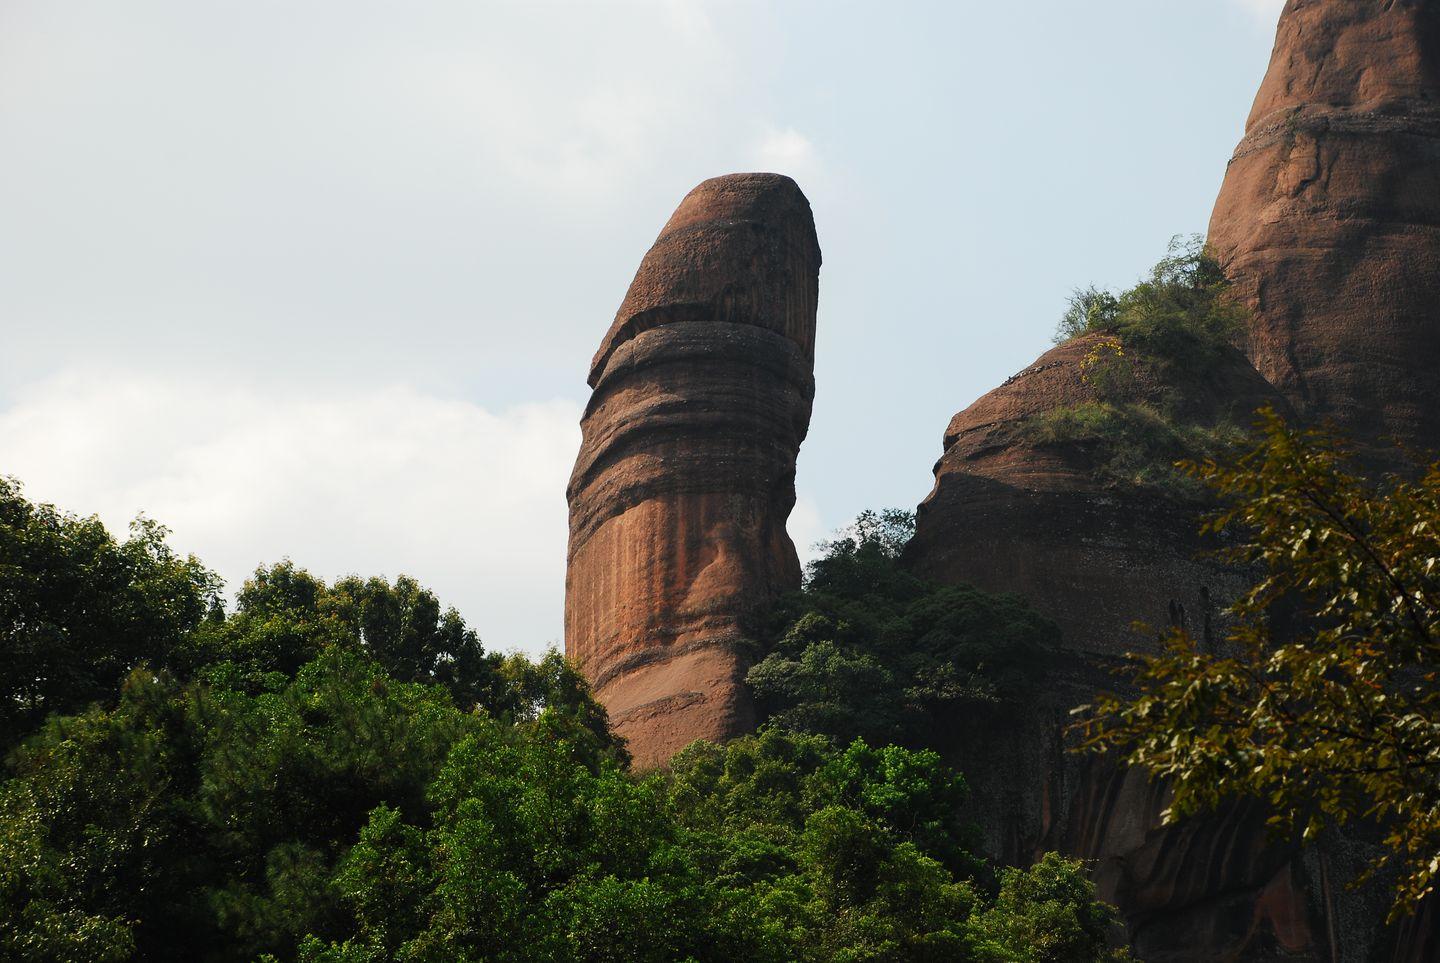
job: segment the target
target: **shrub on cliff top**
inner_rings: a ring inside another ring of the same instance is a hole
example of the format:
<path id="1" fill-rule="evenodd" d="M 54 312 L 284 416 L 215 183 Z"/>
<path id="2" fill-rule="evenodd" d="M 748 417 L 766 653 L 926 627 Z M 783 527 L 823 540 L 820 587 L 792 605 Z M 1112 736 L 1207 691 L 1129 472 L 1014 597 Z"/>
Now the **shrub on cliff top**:
<path id="1" fill-rule="evenodd" d="M 1115 334 L 1126 346 L 1164 360 L 1200 371 L 1217 358 L 1224 346 L 1234 343 L 1244 329 L 1246 309 L 1228 293 L 1229 285 L 1218 262 L 1206 249 L 1202 237 L 1172 239 L 1168 255 L 1154 266 L 1146 279 L 1117 295 L 1091 286 L 1074 292 L 1054 334 L 1057 343 L 1094 331 Z"/>
<path id="2" fill-rule="evenodd" d="M 1075 444 L 1086 446 L 1094 460 L 1096 478 L 1112 484 L 1150 489 L 1175 499 L 1200 501 L 1208 497 L 1209 488 L 1178 465 L 1181 461 L 1222 458 L 1236 451 L 1248 436 L 1244 430 L 1227 422 L 1205 426 L 1170 417 L 1153 405 L 1138 403 L 1091 402 L 1053 409 L 1025 423 L 1034 440 L 1046 444 Z"/>

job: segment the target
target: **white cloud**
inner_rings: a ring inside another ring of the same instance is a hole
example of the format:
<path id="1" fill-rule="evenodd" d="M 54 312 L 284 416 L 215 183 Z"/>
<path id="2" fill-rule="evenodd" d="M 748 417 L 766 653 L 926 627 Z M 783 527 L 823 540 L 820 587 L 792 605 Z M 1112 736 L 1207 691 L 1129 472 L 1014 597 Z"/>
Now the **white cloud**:
<path id="1" fill-rule="evenodd" d="M 792 127 L 767 127 L 755 144 L 752 154 L 755 167 L 760 170 L 786 174 L 796 180 L 812 200 L 828 193 L 831 187 L 829 175 L 813 142 L 801 132 Z"/>
<path id="2" fill-rule="evenodd" d="M 832 533 L 825 525 L 817 502 L 813 497 L 801 494 L 798 498 L 787 523 L 787 530 L 796 548 L 802 565 L 807 564 L 818 556 L 816 549 L 817 544 Z"/>
<path id="3" fill-rule="evenodd" d="M 1 471 L 21 478 L 28 496 L 82 514 L 95 513 L 119 532 L 141 511 L 173 528 L 172 544 L 220 571 L 233 591 L 256 566 L 288 556 L 326 579 L 348 574 L 413 575 L 462 612 L 492 648 L 537 650 L 560 640 L 566 534 L 565 482 L 579 442 L 579 404 L 561 400 L 494 411 L 404 386 L 279 393 L 252 383 L 161 378 L 130 371 L 71 370 L 21 390 L 0 417 Z"/>
<path id="4" fill-rule="evenodd" d="M 773 165 L 777 171 L 784 172 L 791 169 L 808 167 L 816 164 L 815 148 L 809 139 L 793 128 L 788 128 L 768 130 L 757 145 L 756 156 L 768 165 Z"/>
<path id="5" fill-rule="evenodd" d="M 1274 27 L 1285 4 L 1285 0 L 1230 0 L 1252 15 L 1258 23 L 1268 27 Z"/>

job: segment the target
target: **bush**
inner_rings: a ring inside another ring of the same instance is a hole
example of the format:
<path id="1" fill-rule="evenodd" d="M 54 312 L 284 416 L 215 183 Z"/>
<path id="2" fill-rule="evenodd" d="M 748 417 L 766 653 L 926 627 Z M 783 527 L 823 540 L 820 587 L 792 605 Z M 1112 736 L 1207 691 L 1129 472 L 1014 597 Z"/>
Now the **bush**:
<path id="1" fill-rule="evenodd" d="M 1092 287 L 1074 291 L 1054 335 L 1057 343 L 1092 332 L 1115 334 L 1125 346 L 1194 370 L 1203 370 L 1242 334 L 1247 314 L 1245 308 L 1228 293 L 1229 285 L 1217 260 L 1206 250 L 1202 237 L 1196 236 L 1187 239 L 1177 238 L 1171 241 L 1168 256 L 1155 265 L 1147 279 L 1118 295 Z"/>
<path id="2" fill-rule="evenodd" d="M 1071 444 L 1085 446 L 1094 460 L 1096 478 L 1109 483 L 1150 489 L 1179 500 L 1204 500 L 1208 495 L 1208 488 L 1180 466 L 1182 460 L 1220 458 L 1235 450 L 1249 437 L 1244 430 L 1227 422 L 1207 427 L 1170 417 L 1154 406 L 1142 403 L 1091 402 L 1050 410 L 1024 424 L 1033 439 L 1042 444 Z"/>
<path id="3" fill-rule="evenodd" d="M 809 565 L 803 590 L 779 601 L 773 612 L 767 641 L 756 649 L 757 660 L 746 677 L 765 719 L 796 731 L 825 734 L 847 743 L 854 738 L 916 746 L 926 745 L 944 717 L 962 707 L 997 706 L 1019 699 L 1038 682 L 1058 641 L 1058 629 L 1017 596 L 988 594 L 968 586 L 943 586 L 922 580 L 901 567 L 899 556 L 914 527 L 911 512 L 863 512 L 854 525 L 823 546 L 823 554 Z"/>

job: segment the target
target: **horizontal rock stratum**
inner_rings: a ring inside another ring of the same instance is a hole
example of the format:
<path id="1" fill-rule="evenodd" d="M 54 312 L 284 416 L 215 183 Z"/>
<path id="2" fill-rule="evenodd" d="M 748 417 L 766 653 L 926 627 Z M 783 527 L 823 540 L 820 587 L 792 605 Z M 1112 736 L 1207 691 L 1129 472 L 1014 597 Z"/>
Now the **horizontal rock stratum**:
<path id="1" fill-rule="evenodd" d="M 800 586 L 800 565 L 784 525 L 793 506 L 796 457 L 808 427 L 814 390 L 813 361 L 820 253 L 809 202 L 792 179 L 759 172 L 709 179 L 688 193 L 647 253 L 590 367 L 591 399 L 582 419 L 583 442 L 568 488 L 570 531 L 566 588 L 566 652 L 579 663 L 639 766 L 659 765 L 694 739 L 725 739 L 753 729 L 754 713 L 743 679 L 748 666 L 741 648 L 760 612 L 777 592 Z"/>
<path id="2" fill-rule="evenodd" d="M 1259 371 L 1312 421 L 1332 421 L 1362 444 L 1382 449 L 1390 437 L 1431 452 L 1440 448 L 1440 132 L 1440 3 L 1429 0 L 1290 0 L 1281 18 L 1272 60 L 1229 168 L 1210 223 L 1209 242 L 1253 310 L 1248 352 Z"/>

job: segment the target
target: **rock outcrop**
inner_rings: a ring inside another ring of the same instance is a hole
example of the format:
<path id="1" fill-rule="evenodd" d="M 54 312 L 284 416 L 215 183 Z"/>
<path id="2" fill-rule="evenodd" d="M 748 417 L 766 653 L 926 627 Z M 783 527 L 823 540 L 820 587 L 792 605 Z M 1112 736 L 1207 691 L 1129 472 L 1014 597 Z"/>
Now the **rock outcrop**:
<path id="1" fill-rule="evenodd" d="M 1174 826 L 1160 825 L 1167 794 L 1142 772 L 1066 751 L 1070 709 L 1113 687 L 1121 654 L 1153 647 L 1159 629 L 1181 624 L 1214 650 L 1224 646 L 1224 609 L 1246 583 L 1245 575 L 1206 557 L 1213 546 L 1198 534 L 1204 498 L 1163 475 L 1128 479 L 1120 468 L 1170 460 L 1179 452 L 1143 450 L 1156 437 L 1223 440 L 1226 425 L 1248 425 L 1263 404 L 1291 415 L 1285 400 L 1232 348 L 1199 370 L 1119 347 L 1112 335 L 1090 334 L 1064 343 L 960 413 L 950 423 L 933 490 L 921 507 L 905 560 L 914 571 L 938 580 L 1021 594 L 1061 626 L 1065 651 L 1036 698 L 1017 714 L 960 719 L 940 738 L 949 761 L 968 774 L 991 856 L 1022 864 L 1051 849 L 1091 861 L 1101 896 L 1121 907 L 1137 957 L 1149 961 L 1294 959 L 1328 960 L 1341 949 L 1332 931 L 1339 915 L 1349 915 L 1346 948 L 1374 946 L 1380 915 L 1337 906 L 1330 875 L 1351 879 L 1364 858 L 1342 844 L 1323 854 L 1268 835 L 1260 808 L 1242 805 Z M 1106 357 L 1121 369 L 1103 381 L 1094 376 Z M 1102 430 L 1088 435 L 1082 426 L 1095 417 L 1110 417 Z M 1131 628 L 1136 619 L 1155 627 L 1148 634 Z M 1158 417 L 1172 432 L 1146 423 Z"/>
<path id="2" fill-rule="evenodd" d="M 566 589 L 566 653 L 578 661 L 640 767 L 660 764 L 696 738 L 724 739 L 753 729 L 754 713 L 743 680 L 747 667 L 739 644 L 754 630 L 753 621 L 777 591 L 799 587 L 801 572 L 785 523 L 793 504 L 796 457 L 808 427 L 814 388 L 813 357 L 820 254 L 809 203 L 792 179 L 775 174 L 739 174 L 707 180 L 687 195 L 645 257 L 592 363 L 589 382 L 594 392 L 582 419 L 583 443 L 568 488 L 570 535 Z"/>
<path id="3" fill-rule="evenodd" d="M 1119 652 L 1151 647 L 1154 637 L 1129 632 L 1129 620 L 1185 625 L 1207 645 L 1224 649 L 1223 609 L 1245 578 L 1203 557 L 1196 503 L 1107 477 L 1104 447 L 1035 430 L 1058 412 L 1096 401 L 1082 365 L 1103 336 L 1091 335 L 1060 346 L 955 417 L 906 558 L 916 572 L 1024 595 L 1062 627 L 1068 656 L 1023 718 L 981 722 L 958 719 L 949 758 L 971 775 L 996 855 L 1020 862 L 1049 847 L 1093 860 L 1101 893 L 1121 907 L 1140 959 L 1422 960 L 1435 958 L 1433 907 L 1400 928 L 1382 925 L 1389 898 L 1381 887 L 1357 893 L 1346 888 L 1375 851 L 1351 833 L 1308 848 L 1266 834 L 1261 807 L 1245 803 L 1175 826 L 1160 826 L 1165 789 L 1110 759 L 1065 754 L 1066 710 L 1115 682 L 1107 676 Z M 1389 438 L 1420 449 L 1440 449 L 1440 91 L 1440 0 L 1289 0 L 1281 17 L 1272 62 L 1226 176 L 1211 222 L 1209 244 L 1252 313 L 1244 349 L 1199 378 L 1177 379 L 1173 369 L 1139 367 L 1129 382 L 1137 403 L 1162 406 L 1191 424 L 1245 423 L 1256 406 L 1267 402 L 1296 418 L 1333 424 L 1349 435 L 1372 465 L 1389 468 L 1395 451 Z"/>
<path id="4" fill-rule="evenodd" d="M 1422 0 L 1290 0 L 1281 17 L 1273 57 L 1223 184 L 1210 225 L 1209 242 L 1254 312 L 1247 351 L 1260 372 L 1313 421 L 1332 421 L 1362 444 L 1383 449 L 1389 436 L 1426 451 L 1440 448 L 1440 137 L 1440 2 Z"/>
<path id="5" fill-rule="evenodd" d="M 1214 365 L 1195 372 L 1130 352 L 1108 363 L 1125 366 L 1123 396 L 1105 398 L 1085 374 L 1087 357 L 1103 364 L 1112 335 L 1091 334 L 1064 343 L 1043 354 L 1035 363 L 955 416 L 947 429 L 933 489 L 918 511 L 917 530 L 905 557 L 916 573 L 945 582 L 966 582 L 987 590 L 1019 593 L 1061 626 L 1066 646 L 1074 652 L 1113 657 L 1134 649 L 1139 639 L 1131 626 L 1138 620 L 1153 626 L 1184 624 L 1197 635 L 1209 637 L 1218 610 L 1241 582 L 1236 574 L 1198 556 L 1204 547 L 1197 533 L 1197 505 L 1158 485 L 1130 484 L 1106 471 L 1107 447 L 1101 438 L 1055 436 L 1046 419 L 1107 401 L 1202 431 L 1251 424 L 1256 410 L 1267 403 L 1286 410 L 1285 400 L 1235 350 L 1227 350 Z M 1132 452 L 1155 459 L 1163 471 L 1183 451 Z"/>
<path id="6" fill-rule="evenodd" d="M 936 733 L 935 742 L 969 778 L 991 855 L 1022 864 L 1048 848 L 1093 860 L 1102 896 L 1119 904 L 1142 960 L 1418 960 L 1435 958 L 1435 905 L 1398 929 L 1381 925 L 1388 899 L 1345 889 L 1374 851 L 1350 836 L 1307 848 L 1266 834 L 1262 809 L 1247 803 L 1174 826 L 1160 825 L 1166 790 L 1113 760 L 1066 753 L 1067 712 L 1113 682 L 1121 653 L 1152 647 L 1158 635 L 1131 627 L 1181 625 L 1216 651 L 1225 647 L 1224 609 L 1248 578 L 1210 559 L 1197 525 L 1205 499 L 1164 474 L 1177 445 L 1209 443 L 1268 403 L 1293 417 L 1335 423 L 1380 467 L 1394 457 L 1389 438 L 1423 450 L 1440 446 L 1440 0 L 1287 0 L 1268 71 L 1216 203 L 1208 241 L 1252 313 L 1243 350 L 1209 351 L 1204 365 L 1121 350 L 1110 335 L 1089 334 L 1057 347 L 953 418 L 904 563 L 923 576 L 1021 595 L 1061 626 L 1065 645 L 1045 688 L 1024 710 L 976 709 Z M 694 738 L 724 739 L 753 727 L 742 645 L 775 592 L 798 585 L 801 571 L 783 524 L 792 506 L 795 459 L 809 421 L 819 252 L 808 203 L 789 178 L 754 173 L 707 181 L 688 195 L 650 250 L 592 364 L 583 445 L 571 480 L 566 652 L 577 658 L 641 766 L 661 764 Z"/>

